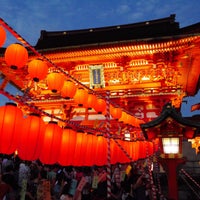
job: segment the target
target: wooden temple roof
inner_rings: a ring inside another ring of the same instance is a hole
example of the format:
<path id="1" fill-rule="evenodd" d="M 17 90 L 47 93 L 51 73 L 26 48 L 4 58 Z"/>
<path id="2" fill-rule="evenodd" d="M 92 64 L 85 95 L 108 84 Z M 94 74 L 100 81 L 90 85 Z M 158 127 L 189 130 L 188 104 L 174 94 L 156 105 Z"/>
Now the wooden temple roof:
<path id="1" fill-rule="evenodd" d="M 95 44 L 119 42 L 138 39 L 140 40 L 146 38 L 162 37 L 179 35 L 182 32 L 179 28 L 179 23 L 175 21 L 175 15 L 170 15 L 172 16 L 166 18 L 155 20 L 148 21 L 137 23 L 121 25 L 105 27 L 97 28 L 92 28 L 79 30 L 61 31 L 48 31 L 42 30 L 41 35 L 36 45 L 36 49 L 43 49 L 61 47 L 74 46 L 78 46 L 90 44 Z"/>
<path id="2" fill-rule="evenodd" d="M 163 40 L 162 36 L 163 37 L 177 36 L 195 33 L 193 34 L 199 33 L 200 29 L 200 23 L 194 24 L 183 28 L 179 28 L 179 23 L 175 21 L 175 15 L 171 15 L 165 18 L 154 20 L 130 24 L 112 26 L 96 28 L 91 28 L 78 30 L 60 31 L 50 31 L 42 30 L 40 37 L 36 45 L 36 49 L 43 49 L 67 47 L 69 46 L 71 47 L 76 46 L 89 45 L 94 44 L 95 46 L 100 45 L 106 43 L 115 43 L 115 42 L 119 43 L 125 41 L 139 40 L 140 41 L 144 39 L 155 39 L 159 41 L 159 39 Z"/>
<path id="3" fill-rule="evenodd" d="M 176 132 L 180 133 L 180 129 L 178 127 L 181 127 L 181 129 L 187 129 L 188 132 L 189 128 L 195 136 L 199 135 L 200 131 L 200 122 L 198 121 L 192 120 L 192 118 L 189 119 L 187 118 L 182 117 L 182 114 L 174 107 L 169 103 L 167 103 L 164 107 L 163 105 L 163 109 L 160 115 L 156 118 L 146 123 L 140 124 L 141 129 L 142 129 L 145 136 L 148 140 L 148 138 L 147 134 L 148 130 L 152 130 L 155 132 L 159 132 L 159 134 L 162 134 L 162 131 L 165 132 L 169 131 L 168 135 L 173 135 L 174 132 L 175 134 L 176 129 L 176 127 L 178 131 Z M 161 131 L 157 129 L 159 129 L 164 129 Z M 172 128 L 173 126 L 173 130 L 172 132 Z M 167 127 L 166 125 L 167 123 Z M 184 132 L 185 130 L 184 131 L 182 130 Z"/>

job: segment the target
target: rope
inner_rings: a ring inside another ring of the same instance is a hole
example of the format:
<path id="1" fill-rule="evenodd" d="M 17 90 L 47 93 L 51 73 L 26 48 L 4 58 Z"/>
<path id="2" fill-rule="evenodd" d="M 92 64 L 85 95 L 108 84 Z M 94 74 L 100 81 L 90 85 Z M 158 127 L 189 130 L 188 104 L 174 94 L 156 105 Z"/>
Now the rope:
<path id="1" fill-rule="evenodd" d="M 127 157 L 127 159 L 128 157 L 130 161 L 133 162 L 134 162 L 132 158 L 127 152 L 119 143 L 115 138 L 114 140 L 117 145 Z"/>
<path id="2" fill-rule="evenodd" d="M 109 97 L 110 93 L 108 90 L 106 93 L 106 127 L 107 143 L 108 145 L 107 146 L 108 150 L 107 148 L 107 198 L 110 198 L 111 196 L 111 149 L 110 144 L 111 146 L 110 137 L 110 106 Z"/>

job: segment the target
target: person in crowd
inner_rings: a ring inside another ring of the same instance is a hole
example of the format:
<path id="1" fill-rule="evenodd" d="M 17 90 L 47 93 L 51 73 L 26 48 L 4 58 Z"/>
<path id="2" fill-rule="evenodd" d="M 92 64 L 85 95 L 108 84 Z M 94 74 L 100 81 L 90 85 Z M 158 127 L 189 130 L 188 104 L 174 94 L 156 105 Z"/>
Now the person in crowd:
<path id="1" fill-rule="evenodd" d="M 7 199 L 14 200 L 16 200 L 18 195 L 19 189 L 17 181 L 14 174 L 14 169 L 13 165 L 9 165 L 5 167 L 5 172 L 3 173 L 1 178 L 3 182 L 9 185 L 10 187 L 10 191 L 7 195 Z"/>
<path id="2" fill-rule="evenodd" d="M 83 173 L 84 178 L 86 179 L 86 183 L 84 187 L 83 186 L 82 195 L 82 200 L 90 200 L 91 198 L 91 193 L 90 195 L 91 191 L 91 186 L 92 182 L 91 171 L 89 167 L 85 167 L 87 168 L 84 168 Z"/>
<path id="3" fill-rule="evenodd" d="M 4 200 L 7 194 L 9 194 L 11 192 L 11 188 L 10 185 L 9 185 L 6 183 L 2 181 L 1 176 L 0 174 L 0 200 Z"/>
<path id="4" fill-rule="evenodd" d="M 26 200 L 36 200 L 37 196 L 37 192 L 39 181 L 39 176 L 40 172 L 37 164 L 38 163 L 32 162 L 30 166 L 30 178 L 27 183 L 27 189 L 26 196 Z"/>
<path id="5" fill-rule="evenodd" d="M 62 188 L 62 189 L 59 200 L 72 200 L 73 198 L 73 196 L 69 194 L 70 182 L 65 182 Z"/>

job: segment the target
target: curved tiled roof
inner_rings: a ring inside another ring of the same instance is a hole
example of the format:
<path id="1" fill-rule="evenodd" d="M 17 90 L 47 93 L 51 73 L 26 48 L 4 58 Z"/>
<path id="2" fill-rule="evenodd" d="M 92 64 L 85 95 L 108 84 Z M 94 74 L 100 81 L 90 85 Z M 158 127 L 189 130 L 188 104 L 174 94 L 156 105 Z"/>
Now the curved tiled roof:
<path id="1" fill-rule="evenodd" d="M 158 117 L 151 121 L 144 124 L 141 124 L 140 126 L 143 131 L 145 136 L 147 137 L 146 133 L 146 129 L 155 127 L 162 123 L 166 119 L 169 117 L 173 119 L 180 124 L 184 126 L 190 127 L 192 128 L 196 128 L 196 133 L 198 133 L 200 129 L 200 124 L 199 122 L 182 117 L 181 113 L 178 112 L 171 104 L 172 103 L 167 103 L 163 108 L 162 112 L 161 113 Z"/>
<path id="2" fill-rule="evenodd" d="M 180 34 L 179 23 L 175 21 L 175 15 L 171 15 L 165 18 L 154 20 L 137 23 L 106 27 L 77 30 L 65 31 L 61 31 L 51 32 L 43 30 L 41 31 L 41 35 L 36 45 L 36 49 L 46 49 L 50 48 L 63 47 L 81 45 L 95 44 L 102 43 L 117 42 L 121 41 L 134 40 L 148 38 L 160 37 L 176 35 Z"/>

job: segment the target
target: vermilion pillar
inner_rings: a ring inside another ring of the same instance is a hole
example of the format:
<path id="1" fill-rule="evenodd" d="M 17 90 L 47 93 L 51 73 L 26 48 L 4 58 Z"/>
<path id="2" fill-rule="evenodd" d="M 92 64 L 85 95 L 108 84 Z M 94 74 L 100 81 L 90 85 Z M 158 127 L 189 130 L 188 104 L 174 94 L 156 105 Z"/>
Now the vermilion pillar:
<path id="1" fill-rule="evenodd" d="M 185 158 L 161 158 L 160 161 L 161 164 L 165 170 L 167 174 L 168 184 L 168 199 L 173 200 L 179 200 L 178 195 L 178 189 L 177 178 L 177 174 L 178 166 L 185 163 Z"/>

